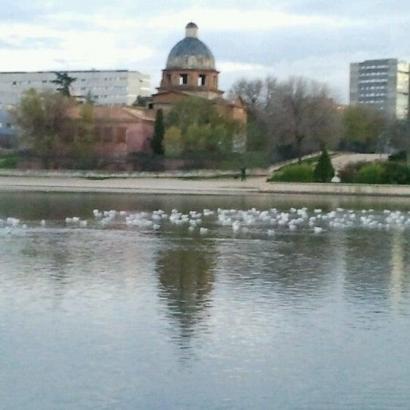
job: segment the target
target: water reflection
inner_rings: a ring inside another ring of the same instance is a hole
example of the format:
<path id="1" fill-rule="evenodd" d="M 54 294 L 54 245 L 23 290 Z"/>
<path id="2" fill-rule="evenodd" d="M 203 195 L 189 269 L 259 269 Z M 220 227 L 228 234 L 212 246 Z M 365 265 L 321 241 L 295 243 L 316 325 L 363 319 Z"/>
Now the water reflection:
<path id="1" fill-rule="evenodd" d="M 387 232 L 364 232 L 352 231 L 346 238 L 346 267 L 345 282 L 346 296 L 351 300 L 365 307 L 369 307 L 376 310 L 383 310 L 387 308 L 389 303 L 390 267 L 391 253 L 392 249 L 391 244 L 391 233 Z"/>
<path id="2" fill-rule="evenodd" d="M 0 394 L 4 408 L 32 409 L 113 408 L 221 408 L 272 408 L 290 409 L 294 408 L 341 409 L 408 408 L 410 374 L 408 349 L 410 308 L 409 248 L 410 230 L 393 229 L 388 231 L 363 228 L 326 230 L 320 235 L 314 235 L 307 229 L 279 231 L 269 237 L 259 229 L 236 235 L 217 224 L 209 224 L 209 234 L 201 236 L 182 225 L 164 225 L 158 230 L 117 225 L 105 226 L 90 223 L 86 229 L 76 229 L 61 222 L 40 227 L 42 199 L 20 200 L 18 205 L 0 203 L 0 216 L 19 216 L 35 221 L 28 228 L 0 234 Z M 51 196 L 45 201 L 49 218 L 61 219 L 67 216 L 90 216 L 92 208 L 109 209 L 153 210 L 159 208 L 197 209 L 235 206 L 248 208 L 254 199 L 216 198 L 196 198 L 112 197 L 74 196 L 72 202 Z M 260 209 L 278 205 L 272 197 L 263 202 L 259 197 Z"/>
<path id="3" fill-rule="evenodd" d="M 410 280 L 410 271 L 408 263 L 409 255 L 407 251 L 409 243 L 404 232 L 400 230 L 395 230 L 392 235 L 391 270 L 390 289 L 391 301 L 393 309 L 398 313 L 402 312 L 404 304 L 408 303 L 407 298 L 409 294 Z"/>
<path id="4" fill-rule="evenodd" d="M 365 232 L 356 230 L 347 234 L 345 242 L 345 263 L 346 267 L 345 280 L 345 294 L 348 299 L 366 310 L 370 309 L 375 312 L 384 311 L 390 308 L 397 311 L 403 303 L 408 303 L 402 296 L 408 293 L 409 282 L 408 251 L 408 241 L 405 233 L 400 228 L 385 232 Z"/>
<path id="5" fill-rule="evenodd" d="M 220 259 L 218 269 L 225 273 L 238 292 L 252 293 L 251 298 L 264 298 L 275 299 L 278 306 L 288 306 L 302 301 L 310 304 L 313 298 L 319 304 L 321 297 L 326 295 L 333 282 L 333 269 L 337 239 L 328 236 L 324 237 L 308 235 L 303 233 L 291 234 L 277 234 L 274 239 L 265 240 L 251 239 L 237 239 L 233 241 L 224 241 L 219 246 Z"/>
<path id="6" fill-rule="evenodd" d="M 157 253 L 156 269 L 159 280 L 160 299 L 165 302 L 170 317 L 179 330 L 178 339 L 181 347 L 188 347 L 190 339 L 198 328 L 205 328 L 209 308 L 211 304 L 212 294 L 215 278 L 214 274 L 216 259 L 215 245 L 210 239 L 206 240 L 200 239 L 174 238 L 173 243 L 169 243 Z"/>

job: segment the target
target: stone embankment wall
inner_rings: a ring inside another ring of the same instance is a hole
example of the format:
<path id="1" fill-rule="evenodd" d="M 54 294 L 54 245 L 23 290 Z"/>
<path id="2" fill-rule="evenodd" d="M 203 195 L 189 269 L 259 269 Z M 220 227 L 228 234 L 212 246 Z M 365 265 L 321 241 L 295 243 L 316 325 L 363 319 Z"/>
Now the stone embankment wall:
<path id="1" fill-rule="evenodd" d="M 240 174 L 240 170 L 228 170 L 224 171 L 220 170 L 201 170 L 179 171 L 173 171 L 151 172 L 146 171 L 136 172 L 121 172 L 97 171 L 51 170 L 20 170 L 0 169 L 0 177 L 42 177 L 65 178 L 122 178 L 120 179 L 129 178 L 131 179 L 136 178 L 197 178 L 239 178 Z M 266 177 L 268 174 L 266 169 L 250 169 L 246 171 L 247 177 Z"/>
<path id="2" fill-rule="evenodd" d="M 352 195 L 375 196 L 401 196 L 410 197 L 410 186 L 404 185 L 380 185 L 358 184 L 321 183 L 284 183 L 277 182 L 273 183 L 265 183 L 260 186 L 260 192 L 268 193 L 293 194 L 306 194 L 329 195 Z"/>

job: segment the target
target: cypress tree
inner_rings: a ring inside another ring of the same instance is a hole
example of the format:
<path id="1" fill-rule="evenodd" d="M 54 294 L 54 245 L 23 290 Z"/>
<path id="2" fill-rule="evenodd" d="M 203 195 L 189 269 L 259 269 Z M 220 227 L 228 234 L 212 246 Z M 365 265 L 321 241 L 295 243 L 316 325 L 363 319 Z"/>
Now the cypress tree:
<path id="1" fill-rule="evenodd" d="M 331 160 L 326 149 L 323 147 L 321 155 L 314 171 L 314 178 L 316 182 L 330 182 L 334 176 L 335 172 L 331 162 Z"/>
<path id="2" fill-rule="evenodd" d="M 165 131 L 163 116 L 163 112 L 160 108 L 156 113 L 156 115 L 154 127 L 154 133 L 153 137 L 151 141 L 151 147 L 154 154 L 158 155 L 162 155 L 164 154 L 164 150 L 163 143 Z"/>

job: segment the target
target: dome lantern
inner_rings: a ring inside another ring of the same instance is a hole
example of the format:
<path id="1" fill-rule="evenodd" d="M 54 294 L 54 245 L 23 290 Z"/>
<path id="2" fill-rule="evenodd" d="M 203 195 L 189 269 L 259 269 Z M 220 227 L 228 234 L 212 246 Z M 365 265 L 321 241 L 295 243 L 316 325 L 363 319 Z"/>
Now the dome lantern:
<path id="1" fill-rule="evenodd" d="M 186 27 L 186 37 L 198 38 L 198 27 L 195 23 L 191 22 L 192 23 L 188 23 Z"/>

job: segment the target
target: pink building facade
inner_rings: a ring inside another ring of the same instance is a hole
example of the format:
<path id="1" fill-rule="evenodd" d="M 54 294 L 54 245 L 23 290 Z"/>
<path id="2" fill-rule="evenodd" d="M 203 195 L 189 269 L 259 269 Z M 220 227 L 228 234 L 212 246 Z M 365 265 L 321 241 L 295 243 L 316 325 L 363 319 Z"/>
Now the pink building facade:
<path id="1" fill-rule="evenodd" d="M 94 141 L 93 148 L 97 157 L 108 160 L 126 160 L 130 154 L 139 153 L 151 153 L 150 143 L 153 135 L 155 117 L 155 113 L 151 111 L 142 109 L 115 106 L 111 107 L 99 106 L 93 107 L 94 127 Z M 69 113 L 70 118 L 80 119 L 80 107 L 77 107 Z"/>

